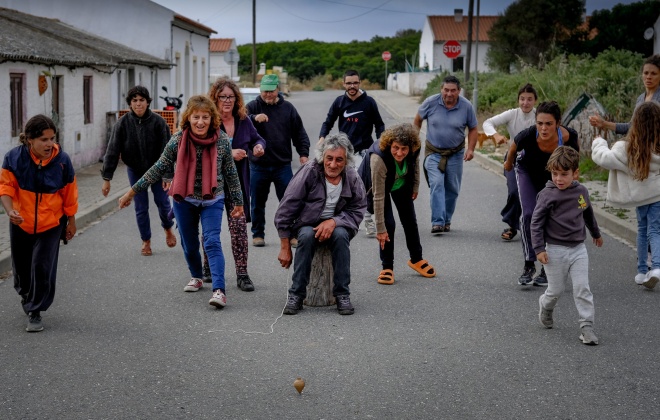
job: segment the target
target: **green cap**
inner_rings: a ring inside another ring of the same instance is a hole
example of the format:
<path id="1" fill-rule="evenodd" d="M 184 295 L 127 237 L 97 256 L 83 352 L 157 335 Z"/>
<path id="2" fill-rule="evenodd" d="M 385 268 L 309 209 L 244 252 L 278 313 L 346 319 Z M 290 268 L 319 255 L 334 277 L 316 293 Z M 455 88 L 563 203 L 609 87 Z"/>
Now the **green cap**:
<path id="1" fill-rule="evenodd" d="M 279 79 L 277 75 L 275 74 L 267 74 L 262 77 L 260 86 L 260 90 L 263 91 L 273 91 L 277 88 L 279 83 Z"/>

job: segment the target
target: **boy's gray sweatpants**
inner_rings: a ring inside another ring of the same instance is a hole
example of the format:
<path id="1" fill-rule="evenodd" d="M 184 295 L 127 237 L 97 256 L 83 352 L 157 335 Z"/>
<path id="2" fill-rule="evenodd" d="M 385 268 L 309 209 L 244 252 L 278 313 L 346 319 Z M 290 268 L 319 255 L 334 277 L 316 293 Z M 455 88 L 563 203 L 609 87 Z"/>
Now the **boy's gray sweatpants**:
<path id="1" fill-rule="evenodd" d="M 548 286 L 540 301 L 543 308 L 550 310 L 554 308 L 559 298 L 564 291 L 566 283 L 570 274 L 573 285 L 573 297 L 579 316 L 580 327 L 587 325 L 593 325 L 595 312 L 592 293 L 589 286 L 588 277 L 588 256 L 586 247 L 583 243 L 574 247 L 546 244 L 546 250 L 548 257 L 548 263 L 544 266 L 548 281 Z"/>

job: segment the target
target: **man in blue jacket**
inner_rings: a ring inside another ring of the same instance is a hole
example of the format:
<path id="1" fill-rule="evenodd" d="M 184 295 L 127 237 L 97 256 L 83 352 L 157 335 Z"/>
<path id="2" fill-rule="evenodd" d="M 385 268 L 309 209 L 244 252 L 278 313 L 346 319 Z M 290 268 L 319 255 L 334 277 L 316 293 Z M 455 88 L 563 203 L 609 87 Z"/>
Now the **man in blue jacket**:
<path id="1" fill-rule="evenodd" d="M 346 134 L 353 146 L 356 159 L 355 166 L 359 167 L 366 150 L 373 144 L 372 133 L 374 129 L 378 140 L 385 127 L 375 100 L 367 95 L 365 91 L 360 88 L 360 76 L 356 70 L 347 70 L 344 75 L 343 81 L 345 93 L 335 99 L 328 112 L 327 117 L 321 128 L 319 142 L 322 142 L 332 129 L 335 121 L 339 120 L 338 127 L 339 131 Z M 364 222 L 367 235 L 375 235 L 376 229 L 371 214 L 365 213 Z"/>
<path id="2" fill-rule="evenodd" d="M 312 261 L 315 249 L 321 242 L 327 242 L 332 254 L 333 272 L 333 295 L 336 299 L 338 312 L 342 315 L 353 315 L 354 309 L 349 298 L 350 270 L 350 241 L 358 231 L 366 208 L 366 198 L 363 184 L 355 168 L 349 165 L 353 158 L 353 149 L 348 137 L 343 133 L 327 136 L 324 142 L 318 144 L 318 157 L 302 166 L 292 179 L 275 214 L 275 223 L 281 242 L 281 247 L 278 259 L 283 268 L 289 268 L 293 259 L 290 242 L 296 236 L 298 241 L 291 285 L 284 313 L 292 316 L 302 309 L 311 271 Z"/>

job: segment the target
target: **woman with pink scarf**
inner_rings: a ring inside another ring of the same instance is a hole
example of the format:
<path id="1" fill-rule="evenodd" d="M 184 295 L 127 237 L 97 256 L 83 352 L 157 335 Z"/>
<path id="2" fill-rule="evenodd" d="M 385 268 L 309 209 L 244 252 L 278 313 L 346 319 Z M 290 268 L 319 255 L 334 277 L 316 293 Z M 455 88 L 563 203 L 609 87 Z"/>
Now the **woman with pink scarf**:
<path id="1" fill-rule="evenodd" d="M 224 307 L 227 301 L 225 293 L 225 262 L 220 240 L 220 231 L 225 198 L 225 183 L 234 207 L 230 215 L 235 218 L 243 216 L 243 200 L 241 189 L 228 138 L 224 132 L 218 130 L 221 121 L 219 113 L 214 103 L 206 96 L 198 95 L 190 98 L 181 119 L 180 130 L 172 136 L 159 159 L 132 187 L 119 201 L 120 208 L 127 207 L 134 196 L 162 178 L 163 174 L 175 172 L 169 193 L 174 199 L 173 209 L 177 223 L 185 258 L 192 278 L 183 289 L 187 292 L 195 292 L 203 288 L 202 275 L 202 262 L 199 239 L 199 225 L 201 220 L 204 245 L 208 258 L 211 272 L 213 292 L 209 304 L 218 308 Z"/>

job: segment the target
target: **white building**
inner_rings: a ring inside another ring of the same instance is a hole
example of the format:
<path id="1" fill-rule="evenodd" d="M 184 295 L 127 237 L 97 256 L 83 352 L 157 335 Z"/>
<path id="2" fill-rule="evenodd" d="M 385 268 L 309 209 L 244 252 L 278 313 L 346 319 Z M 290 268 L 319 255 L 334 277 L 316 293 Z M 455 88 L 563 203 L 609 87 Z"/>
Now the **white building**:
<path id="1" fill-rule="evenodd" d="M 166 104 L 157 97 L 164 94 L 159 87 L 167 86 L 170 96 L 183 95 L 184 106 L 190 96 L 207 93 L 209 74 L 209 38 L 215 31 L 148 0 L 115 0 L 109 3 L 84 0 L 0 0 L 0 10 L 4 12 L 6 22 L 1 23 L 0 88 L 0 107 L 11 109 L 11 92 L 20 93 L 20 110 L 23 124 L 31 116 L 38 113 L 59 117 L 60 142 L 71 155 L 75 167 L 79 167 L 94 163 L 103 155 L 112 119 L 106 123 L 106 113 L 126 108 L 125 96 L 129 88 L 139 84 L 148 87 L 153 98 L 152 109 L 162 109 Z M 17 144 L 16 127 L 19 115 L 0 114 L 0 154 Z M 18 11 L 32 16 L 15 24 L 30 34 L 26 40 L 15 36 L 11 29 L 12 11 Z M 39 97 L 38 90 L 38 75 L 44 75 L 52 88 Z M 83 96 L 89 93 L 93 99 L 85 102 L 86 115 L 82 116 Z"/>
<path id="2" fill-rule="evenodd" d="M 96 162 L 104 154 L 107 137 L 106 113 L 111 110 L 110 102 L 112 79 L 118 67 L 128 67 L 152 71 L 170 68 L 170 62 L 134 50 L 106 39 L 94 36 L 55 20 L 30 15 L 13 10 L 0 8 L 0 67 L 0 108 L 8 111 L 0 114 L 0 157 L 19 143 L 18 137 L 28 119 L 37 113 L 51 116 L 58 126 L 58 140 L 71 157 L 75 167 L 82 167 Z"/>
<path id="3" fill-rule="evenodd" d="M 239 81 L 238 68 L 238 64 L 240 57 L 237 48 L 236 42 L 234 38 L 211 38 L 209 44 L 210 62 L 209 79 L 209 83 L 213 83 L 218 77 L 225 76 L 229 77 L 236 81 Z"/>
<path id="4" fill-rule="evenodd" d="M 431 71 L 447 71 L 452 72 L 465 70 L 467 51 L 468 17 L 463 15 L 462 9 L 456 9 L 454 16 L 427 16 L 422 32 L 420 43 L 419 68 L 427 68 Z M 477 57 L 477 50 L 475 42 L 478 42 L 478 69 L 481 73 L 490 71 L 485 62 L 485 58 L 490 46 L 490 40 L 488 34 L 493 25 L 499 18 L 498 16 L 479 16 L 478 21 L 479 30 L 477 34 L 477 17 L 473 15 L 471 61 L 471 71 L 474 71 L 474 64 Z M 446 56 L 443 51 L 444 44 L 451 39 L 461 44 L 461 52 L 457 58 L 451 59 Z"/>
<path id="5" fill-rule="evenodd" d="M 132 66 L 118 68 L 111 79 L 111 97 L 112 111 L 125 107 L 125 94 L 131 86 L 138 84 L 148 87 L 154 99 L 153 108 L 164 107 L 164 102 L 158 100 L 158 96 L 165 93 L 159 90 L 162 85 L 168 86 L 170 96 L 184 95 L 184 104 L 190 96 L 207 93 L 207 87 L 209 57 L 208 46 L 210 36 L 216 31 L 178 14 L 171 10 L 148 0 L 124 0 L 102 1 L 76 0 L 0 0 L 0 7 L 16 10 L 33 15 L 57 19 L 83 31 L 118 43 L 174 64 L 172 71 L 160 69 L 156 71 Z"/>

